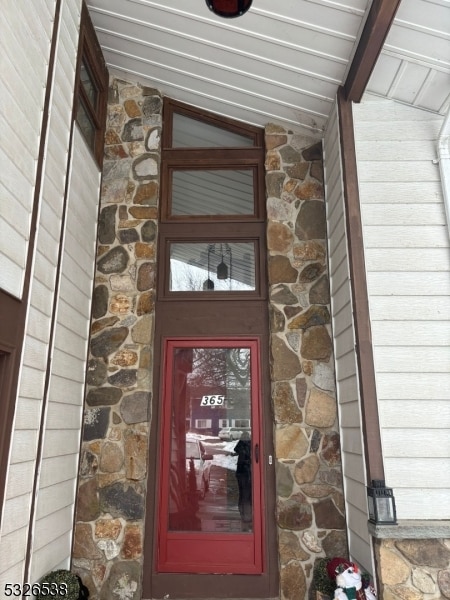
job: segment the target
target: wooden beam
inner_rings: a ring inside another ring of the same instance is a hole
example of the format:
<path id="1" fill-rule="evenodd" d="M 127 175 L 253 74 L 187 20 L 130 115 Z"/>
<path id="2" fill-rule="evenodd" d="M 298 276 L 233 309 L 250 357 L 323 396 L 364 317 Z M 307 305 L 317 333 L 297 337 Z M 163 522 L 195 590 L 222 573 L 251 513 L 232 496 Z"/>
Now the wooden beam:
<path id="1" fill-rule="evenodd" d="M 401 0 L 373 0 L 361 37 L 344 85 L 345 94 L 345 98 L 354 102 L 360 102 L 385 41 L 394 19 Z"/>
<path id="2" fill-rule="evenodd" d="M 338 92 L 338 107 L 345 209 L 348 252 L 355 334 L 355 346 L 358 374 L 367 479 L 369 483 L 374 479 L 384 480 L 384 469 L 378 409 L 373 350 L 372 344 L 363 237 L 356 159 L 352 105 L 351 101 L 346 99 L 342 86 Z"/>

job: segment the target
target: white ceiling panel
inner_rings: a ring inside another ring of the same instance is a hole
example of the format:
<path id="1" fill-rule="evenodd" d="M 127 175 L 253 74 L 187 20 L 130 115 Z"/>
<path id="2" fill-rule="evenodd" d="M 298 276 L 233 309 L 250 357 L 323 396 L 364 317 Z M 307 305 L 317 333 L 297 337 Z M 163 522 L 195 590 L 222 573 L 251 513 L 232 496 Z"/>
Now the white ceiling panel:
<path id="1" fill-rule="evenodd" d="M 405 103 L 443 114 L 448 110 L 450 99 L 450 0 L 402 0 L 393 25 L 387 37 L 383 51 L 380 56 L 368 86 L 368 90 Z"/>
<path id="2" fill-rule="evenodd" d="M 274 122 L 319 138 L 323 134 L 338 87 L 344 83 L 372 0 L 279 0 L 254 0 L 250 11 L 237 19 L 222 19 L 212 14 L 204 0 L 172 0 L 168 2 L 153 0 L 90 0 L 89 9 L 111 73 L 125 79 L 156 87 L 172 98 L 230 117 L 258 125 Z M 444 110 L 449 94 L 446 77 L 450 71 L 449 28 L 445 27 L 446 18 L 450 16 L 449 0 L 403 0 L 384 50 L 370 82 L 371 91 L 438 112 Z"/>

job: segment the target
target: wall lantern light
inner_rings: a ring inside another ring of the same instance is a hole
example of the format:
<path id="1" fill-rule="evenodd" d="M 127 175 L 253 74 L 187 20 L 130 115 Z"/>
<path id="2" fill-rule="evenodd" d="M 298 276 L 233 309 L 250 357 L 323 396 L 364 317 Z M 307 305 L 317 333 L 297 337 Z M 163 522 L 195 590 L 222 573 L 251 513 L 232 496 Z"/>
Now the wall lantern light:
<path id="1" fill-rule="evenodd" d="M 397 524 L 396 515 L 396 510 L 395 501 L 392 488 L 386 487 L 384 480 L 372 480 L 371 486 L 367 488 L 368 502 L 369 521 L 378 525 L 393 525 Z"/>
<path id="2" fill-rule="evenodd" d="M 211 11 L 218 16 L 226 18 L 232 18 L 236 17 L 241 16 L 247 12 L 251 6 L 253 0 L 206 0 L 206 4 Z"/>

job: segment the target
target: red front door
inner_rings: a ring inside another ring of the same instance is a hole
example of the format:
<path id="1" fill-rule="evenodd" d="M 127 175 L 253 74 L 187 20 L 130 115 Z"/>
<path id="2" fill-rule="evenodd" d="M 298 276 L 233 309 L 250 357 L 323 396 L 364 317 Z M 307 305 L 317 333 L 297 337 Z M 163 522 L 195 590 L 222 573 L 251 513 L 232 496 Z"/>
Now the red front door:
<path id="1" fill-rule="evenodd" d="M 196 339 L 169 339 L 165 341 L 164 356 L 162 441 L 160 465 L 160 481 L 157 571 L 169 573 L 214 573 L 259 574 L 263 571 L 263 541 L 260 449 L 260 369 L 259 342 L 257 338 Z"/>

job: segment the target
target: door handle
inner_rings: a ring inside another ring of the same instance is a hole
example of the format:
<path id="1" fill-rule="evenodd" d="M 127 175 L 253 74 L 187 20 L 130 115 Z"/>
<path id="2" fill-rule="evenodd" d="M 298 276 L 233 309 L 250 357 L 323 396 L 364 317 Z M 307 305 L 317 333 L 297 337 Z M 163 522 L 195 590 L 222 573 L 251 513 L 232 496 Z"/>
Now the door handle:
<path id="1" fill-rule="evenodd" d="M 259 463 L 259 444 L 256 444 L 255 447 L 255 459 L 256 463 Z"/>

